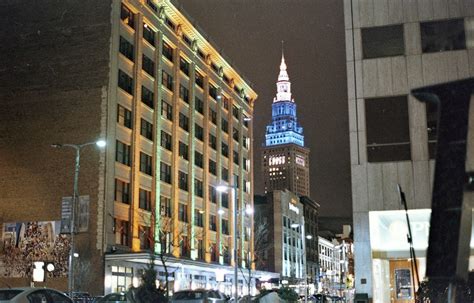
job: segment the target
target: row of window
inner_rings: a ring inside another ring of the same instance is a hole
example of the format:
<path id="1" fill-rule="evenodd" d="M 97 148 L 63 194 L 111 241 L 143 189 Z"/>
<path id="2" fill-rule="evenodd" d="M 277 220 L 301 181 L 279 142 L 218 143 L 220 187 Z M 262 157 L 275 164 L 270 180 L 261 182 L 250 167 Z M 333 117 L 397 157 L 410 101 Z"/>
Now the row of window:
<path id="1" fill-rule="evenodd" d="M 115 181 L 115 195 L 114 197 L 115 201 L 120 202 L 126 204 L 130 204 L 131 200 L 130 183 L 117 179 Z M 152 206 L 151 199 L 151 191 L 145 189 L 139 188 L 139 208 L 150 211 Z M 161 215 L 171 217 L 171 199 L 160 195 Z M 197 178 L 194 183 L 196 195 L 203 197 L 203 182 Z M 217 192 L 214 186 L 208 186 L 210 202 L 217 203 Z M 221 193 L 221 206 L 225 208 L 229 208 L 229 197 L 227 193 Z M 185 180 L 183 184 L 188 184 Z"/>
<path id="2" fill-rule="evenodd" d="M 420 22 L 421 46 L 423 53 L 432 53 L 436 52 L 458 50 L 466 48 L 466 43 L 464 23 L 464 19 L 452 19 L 448 20 L 425 22 Z M 404 30 L 402 25 L 390 25 L 380 27 L 362 28 L 361 33 L 363 58 L 367 59 L 384 57 L 405 55 Z"/>

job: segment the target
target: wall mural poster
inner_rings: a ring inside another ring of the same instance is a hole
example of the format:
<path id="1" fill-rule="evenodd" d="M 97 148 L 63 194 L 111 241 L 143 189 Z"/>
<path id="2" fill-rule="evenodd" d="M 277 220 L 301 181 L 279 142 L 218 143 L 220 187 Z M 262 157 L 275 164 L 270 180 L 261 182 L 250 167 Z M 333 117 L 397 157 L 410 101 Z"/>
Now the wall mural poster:
<path id="1" fill-rule="evenodd" d="M 68 235 L 60 234 L 60 221 L 45 221 L 41 222 L 26 222 L 4 223 L 1 231 L 0 254 L 0 277 L 32 277 L 33 265 L 33 261 L 38 261 L 53 262 L 55 267 L 54 271 L 47 274 L 47 277 L 63 277 L 67 276 L 68 266 L 68 260 L 70 244 Z"/>

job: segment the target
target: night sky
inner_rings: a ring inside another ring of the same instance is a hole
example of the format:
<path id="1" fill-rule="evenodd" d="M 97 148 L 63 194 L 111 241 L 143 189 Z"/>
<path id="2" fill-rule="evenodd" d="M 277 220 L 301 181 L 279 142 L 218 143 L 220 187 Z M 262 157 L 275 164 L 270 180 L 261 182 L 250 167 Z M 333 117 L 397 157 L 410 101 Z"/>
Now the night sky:
<path id="1" fill-rule="evenodd" d="M 305 146 L 310 148 L 311 197 L 321 205 L 321 215 L 335 217 L 351 217 L 351 193 L 346 78 L 343 5 L 343 0 L 178 0 L 185 11 L 208 36 L 215 46 L 223 52 L 251 84 L 259 96 L 256 102 L 254 114 L 254 135 L 255 189 L 256 193 L 263 193 L 263 186 L 260 163 L 262 145 L 264 141 L 265 127 L 271 120 L 271 105 L 276 92 L 276 84 L 281 58 L 281 41 L 284 40 L 284 51 L 294 99 L 297 105 L 297 114 L 305 135 Z"/>

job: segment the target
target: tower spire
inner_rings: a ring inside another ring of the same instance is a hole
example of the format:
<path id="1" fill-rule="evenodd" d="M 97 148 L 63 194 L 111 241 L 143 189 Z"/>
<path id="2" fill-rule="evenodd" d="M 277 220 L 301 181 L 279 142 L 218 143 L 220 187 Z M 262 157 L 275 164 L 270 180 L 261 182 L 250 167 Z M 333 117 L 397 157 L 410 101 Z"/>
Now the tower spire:
<path id="1" fill-rule="evenodd" d="M 280 66 L 280 71 L 278 77 L 277 84 L 276 82 L 277 88 L 277 95 L 275 99 L 274 98 L 274 102 L 281 101 L 292 101 L 291 92 L 291 83 L 289 80 L 289 76 L 287 72 L 287 66 L 285 61 L 284 52 L 284 42 L 282 39 L 282 54 Z"/>

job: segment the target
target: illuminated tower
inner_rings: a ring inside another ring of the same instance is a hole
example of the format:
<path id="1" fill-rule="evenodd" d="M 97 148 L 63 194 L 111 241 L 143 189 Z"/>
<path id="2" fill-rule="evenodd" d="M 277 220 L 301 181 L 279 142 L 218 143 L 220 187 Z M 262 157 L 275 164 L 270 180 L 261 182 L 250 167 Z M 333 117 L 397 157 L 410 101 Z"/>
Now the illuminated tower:
<path id="1" fill-rule="evenodd" d="M 283 53 L 280 68 L 277 84 L 277 93 L 272 105 L 272 122 L 266 127 L 265 144 L 262 161 L 263 165 L 265 192 L 287 189 L 301 196 L 309 196 L 309 149 L 304 146 L 304 141 L 303 128 L 298 124 L 296 113 L 296 104 L 292 98 L 291 89 L 291 83 L 287 71 L 287 66 L 285 61 Z"/>

